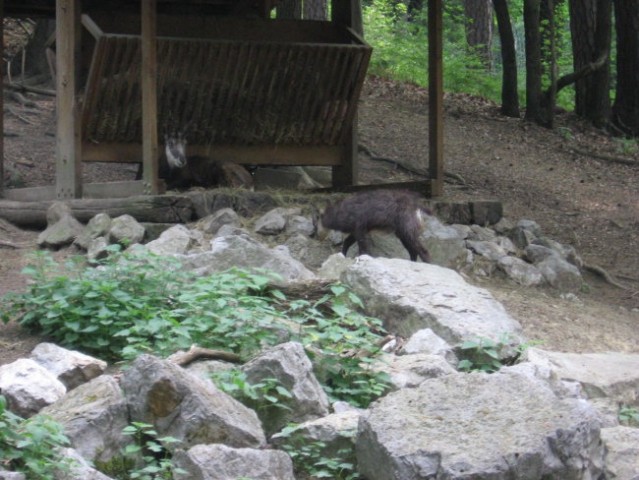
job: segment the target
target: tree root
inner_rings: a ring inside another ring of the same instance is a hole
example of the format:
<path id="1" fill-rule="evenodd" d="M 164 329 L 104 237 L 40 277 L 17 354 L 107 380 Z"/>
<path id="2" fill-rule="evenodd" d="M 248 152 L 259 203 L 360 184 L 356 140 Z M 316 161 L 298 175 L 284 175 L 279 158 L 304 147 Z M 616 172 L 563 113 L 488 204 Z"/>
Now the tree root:
<path id="1" fill-rule="evenodd" d="M 631 288 L 620 283 L 605 269 L 597 265 L 593 265 L 584 263 L 582 268 L 601 277 L 608 283 L 616 287 L 625 291 L 631 291 Z"/>
<path id="2" fill-rule="evenodd" d="M 568 147 L 569 150 L 580 155 L 589 157 L 594 158 L 608 162 L 633 166 L 639 166 L 639 161 L 627 158 L 619 157 L 608 155 L 591 152 L 583 150 L 573 147 Z"/>

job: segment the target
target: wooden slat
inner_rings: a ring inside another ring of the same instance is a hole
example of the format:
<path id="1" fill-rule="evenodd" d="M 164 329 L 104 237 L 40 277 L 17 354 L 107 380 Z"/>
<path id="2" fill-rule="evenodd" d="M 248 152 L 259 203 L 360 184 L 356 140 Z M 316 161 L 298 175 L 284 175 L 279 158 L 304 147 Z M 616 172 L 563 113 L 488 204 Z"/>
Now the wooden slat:
<path id="1" fill-rule="evenodd" d="M 4 99 L 4 86 L 0 86 L 0 91 L 0 198 L 4 197 L 4 185 L 5 181 L 4 174 Z M 4 39 L 4 33 L 3 29 L 4 21 L 4 0 L 0 0 L 0 38 Z M 0 58 L 4 58 L 4 40 L 0 43 Z"/>
<path id="2" fill-rule="evenodd" d="M 195 145 L 187 145 L 187 155 L 201 155 L 216 159 L 227 160 L 242 164 L 255 165 L 319 165 L 330 166 L 339 164 L 342 155 L 340 146 L 319 146 L 315 147 L 299 146 L 279 146 Z M 140 145 L 131 143 L 123 144 L 111 144 L 97 145 L 86 142 L 83 146 L 83 161 L 90 162 L 139 163 L 142 156 L 142 149 Z"/>

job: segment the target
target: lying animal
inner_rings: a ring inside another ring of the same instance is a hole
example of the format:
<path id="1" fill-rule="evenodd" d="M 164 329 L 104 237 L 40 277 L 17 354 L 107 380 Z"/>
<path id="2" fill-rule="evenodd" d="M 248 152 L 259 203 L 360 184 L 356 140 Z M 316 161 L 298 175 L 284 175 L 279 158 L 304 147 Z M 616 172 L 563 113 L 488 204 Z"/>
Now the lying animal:
<path id="1" fill-rule="evenodd" d="M 356 241 L 359 248 L 359 254 L 368 254 L 370 250 L 370 240 L 368 235 L 371 230 L 381 230 L 394 233 L 400 240 L 408 252 L 412 261 L 416 261 L 418 256 L 425 262 L 430 262 L 430 256 L 428 250 L 419 242 L 419 237 L 424 228 L 425 215 L 431 215 L 431 212 L 420 204 L 420 196 L 414 192 L 395 190 L 376 190 L 358 193 L 334 204 L 329 203 L 321 215 L 319 229 L 326 228 L 340 231 L 348 234 L 343 244 L 342 252 L 345 256 L 350 248 Z"/>

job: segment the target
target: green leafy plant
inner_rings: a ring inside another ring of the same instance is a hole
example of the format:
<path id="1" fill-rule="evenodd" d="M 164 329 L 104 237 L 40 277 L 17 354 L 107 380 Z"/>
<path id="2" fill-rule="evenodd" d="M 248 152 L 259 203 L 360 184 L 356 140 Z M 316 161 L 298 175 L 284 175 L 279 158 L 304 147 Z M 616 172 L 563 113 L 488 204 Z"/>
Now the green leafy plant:
<path id="1" fill-rule="evenodd" d="M 236 269 L 197 278 L 183 269 L 177 261 L 138 251 L 128 252 L 113 251 L 110 257 L 97 268 L 90 267 L 81 259 L 74 259 L 59 266 L 49 255 L 41 252 L 24 272 L 32 278 L 26 293 L 7 295 L 0 303 L 3 322 L 15 318 L 25 327 L 44 334 L 63 345 L 114 361 L 130 359 L 144 352 L 164 356 L 198 343 L 202 347 L 232 351 L 247 359 L 267 346 L 291 339 L 302 343 L 313 362 L 316 375 L 331 398 L 345 400 L 363 408 L 385 391 L 388 383 L 385 374 L 375 372 L 367 366 L 379 352 L 377 345 L 383 332 L 381 321 L 361 314 L 362 301 L 340 284 L 323 287 L 317 300 L 289 298 L 271 284 L 275 275 L 268 272 L 247 272 Z"/>
<path id="2" fill-rule="evenodd" d="M 286 406 L 286 399 L 292 398 L 291 393 L 274 378 L 268 378 L 255 383 L 249 383 L 246 374 L 238 369 L 233 369 L 227 371 L 217 372 L 212 378 L 215 384 L 223 391 L 242 403 L 258 411 L 273 408 L 287 410 L 290 408 Z"/>
<path id="3" fill-rule="evenodd" d="M 503 366 L 502 359 L 502 352 L 508 346 L 504 338 L 496 341 L 486 338 L 479 338 L 475 340 L 464 341 L 460 348 L 460 355 L 461 359 L 458 365 L 458 369 L 462 371 L 481 371 L 491 373 L 498 371 Z"/>
<path id="4" fill-rule="evenodd" d="M 158 434 L 152 425 L 141 422 L 133 422 L 123 429 L 122 433 L 133 438 L 133 442 L 124 449 L 121 456 L 117 456 L 108 462 L 95 462 L 96 466 L 101 472 L 119 480 L 172 480 L 175 473 L 185 474 L 187 472 L 174 466 L 167 446 L 180 441 L 170 436 L 158 438 Z"/>
<path id="5" fill-rule="evenodd" d="M 621 406 L 618 414 L 619 422 L 625 425 L 639 427 L 639 411 L 636 407 L 630 406 Z"/>
<path id="6" fill-rule="evenodd" d="M 60 424 L 45 416 L 37 415 L 26 420 L 8 410 L 6 397 L 0 395 L 0 466 L 12 471 L 24 473 L 29 479 L 38 480 L 47 480 L 54 479 L 56 472 L 66 472 L 71 466 L 70 459 L 65 459 L 60 456 L 58 450 L 69 445 L 69 439 L 64 435 L 63 428 Z"/>
<path id="7" fill-rule="evenodd" d="M 308 476 L 310 478 L 323 478 L 339 480 L 354 480 L 360 477 L 355 466 L 354 448 L 343 448 L 334 452 L 327 451 L 327 443 L 320 441 L 310 441 L 298 433 L 295 425 L 289 425 L 277 435 L 285 440 L 281 448 L 291 456 L 296 473 Z"/>

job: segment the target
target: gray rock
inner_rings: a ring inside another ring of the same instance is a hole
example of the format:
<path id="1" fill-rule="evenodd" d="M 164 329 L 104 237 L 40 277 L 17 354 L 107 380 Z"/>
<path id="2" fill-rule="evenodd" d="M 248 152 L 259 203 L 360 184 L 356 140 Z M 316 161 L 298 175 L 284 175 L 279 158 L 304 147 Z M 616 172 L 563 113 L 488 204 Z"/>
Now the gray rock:
<path id="1" fill-rule="evenodd" d="M 418 331 L 413 334 L 403 346 L 399 353 L 399 355 L 421 353 L 432 355 L 438 355 L 446 359 L 451 365 L 456 366 L 458 361 L 453 349 L 445 340 L 435 334 L 431 329 L 427 328 Z"/>
<path id="2" fill-rule="evenodd" d="M 313 367 L 301 344 L 294 342 L 288 342 L 269 349 L 263 352 L 242 367 L 242 371 L 246 374 L 248 382 L 252 384 L 258 383 L 268 379 L 274 379 L 278 385 L 285 388 L 290 394 L 291 398 L 281 397 L 278 406 L 264 408 L 263 406 L 257 410 L 265 430 L 269 434 L 275 433 L 291 422 L 298 423 L 318 418 L 327 415 L 329 411 L 329 403 L 326 395 L 313 373 Z"/>
<path id="3" fill-rule="evenodd" d="M 66 389 L 56 376 L 31 359 L 19 359 L 14 362 L 0 366 L 0 391 L 7 400 L 9 409 L 14 413 L 22 417 L 30 417 L 38 412 L 44 407 L 57 401 L 65 395 Z"/>
<path id="4" fill-rule="evenodd" d="M 12 472 L 3 470 L 1 466 L 0 469 L 0 480 L 26 480 L 26 478 L 25 474 L 17 472 Z"/>
<path id="5" fill-rule="evenodd" d="M 290 234 L 302 234 L 306 236 L 312 236 L 315 232 L 315 226 L 312 219 L 304 216 L 298 215 L 292 215 L 288 220 L 286 226 L 286 232 Z"/>
<path id="6" fill-rule="evenodd" d="M 618 405 L 634 405 L 637 401 L 637 393 L 639 389 L 639 354 L 609 353 L 589 353 L 583 354 L 546 351 L 536 348 L 531 348 L 526 350 L 522 359 L 542 368 L 548 368 L 554 376 L 563 382 L 575 382 L 579 384 L 581 394 L 595 405 L 606 420 L 606 425 L 616 425 Z"/>
<path id="7" fill-rule="evenodd" d="M 230 480 L 241 479 L 264 480 L 295 480 L 291 458 L 286 453 L 276 450 L 260 450 L 245 448 L 232 448 L 225 445 L 201 445 L 194 446 L 186 451 L 181 450 L 176 452 L 173 458 L 175 465 L 187 473 L 178 473 L 174 475 L 175 480 Z"/>
<path id="8" fill-rule="evenodd" d="M 602 428 L 601 435 L 606 451 L 606 478 L 610 479 L 629 480 L 639 480 L 639 429 L 621 426 L 610 428 Z"/>
<path id="9" fill-rule="evenodd" d="M 540 245 L 550 248 L 556 252 L 564 259 L 578 268 L 583 268 L 583 261 L 576 251 L 574 247 L 568 245 L 564 245 L 554 240 L 545 237 L 537 238 L 534 243 Z"/>
<path id="10" fill-rule="evenodd" d="M 360 421 L 356 448 L 360 473 L 370 480 L 441 479 L 480 479 L 503 480 L 516 478 L 597 479 L 602 473 L 604 450 L 600 440 L 599 427 L 595 413 L 587 403 L 581 400 L 557 398 L 545 383 L 519 374 L 499 372 L 491 375 L 480 373 L 450 375 L 426 381 L 416 388 L 397 391 L 374 403 Z"/>
<path id="11" fill-rule="evenodd" d="M 420 353 L 404 355 L 399 356 L 390 354 L 386 354 L 381 356 L 372 364 L 371 368 L 376 371 L 388 374 L 393 391 L 405 388 L 413 388 L 422 384 L 425 380 L 442 376 L 456 373 L 456 371 L 442 356 Z"/>
<path id="12" fill-rule="evenodd" d="M 290 256 L 287 252 L 277 248 L 270 249 L 254 239 L 247 236 L 233 236 L 217 237 L 211 241 L 211 251 L 199 254 L 177 255 L 185 268 L 193 271 L 198 275 L 208 275 L 214 272 L 224 271 L 234 267 L 254 271 L 258 269 L 265 269 L 276 273 L 284 283 L 301 280 L 309 280 L 315 278 L 314 274 L 301 263 Z"/>
<path id="13" fill-rule="evenodd" d="M 517 247 L 522 249 L 531 244 L 534 243 L 541 234 L 541 228 L 536 222 L 529 220 L 520 220 L 514 228 L 510 230 L 509 235 L 510 238 Z"/>
<path id="14" fill-rule="evenodd" d="M 88 246 L 87 251 L 87 260 L 91 263 L 96 263 L 108 257 L 109 253 L 109 240 L 105 237 L 98 237 L 91 240 Z"/>
<path id="15" fill-rule="evenodd" d="M 48 226 L 44 231 L 39 234 L 37 242 L 39 247 L 57 249 L 71 244 L 82 231 L 84 227 L 80 222 L 70 215 L 65 215 L 56 222 Z"/>
<path id="16" fill-rule="evenodd" d="M 354 263 L 354 260 L 349 258 L 344 257 L 341 253 L 337 253 L 328 257 L 321 266 L 317 274 L 320 277 L 327 280 L 337 281 L 345 269 Z"/>
<path id="17" fill-rule="evenodd" d="M 503 257 L 507 255 L 507 252 L 501 247 L 492 241 L 481 241 L 467 240 L 466 243 L 467 247 L 474 252 L 492 261 L 496 262 Z"/>
<path id="18" fill-rule="evenodd" d="M 466 340 L 485 338 L 498 341 L 506 334 L 513 343 L 521 343 L 522 338 L 521 327 L 492 296 L 488 291 L 470 285 L 455 271 L 434 265 L 394 259 L 378 259 L 362 256 L 342 274 L 341 280 L 352 288 L 366 306 L 366 312 L 383 320 L 385 328 L 391 333 L 407 337 L 424 328 L 430 328 L 440 337 L 455 346 Z"/>
<path id="19" fill-rule="evenodd" d="M 99 213 L 89 220 L 87 224 L 77 236 L 74 242 L 75 245 L 84 250 L 88 250 L 92 240 L 97 238 L 106 236 L 111 226 L 111 217 L 105 213 Z"/>
<path id="20" fill-rule="evenodd" d="M 255 232 L 264 235 L 276 235 L 282 232 L 286 227 L 289 218 L 296 215 L 300 215 L 301 211 L 299 208 L 276 208 L 271 210 L 256 220 L 254 228 Z"/>
<path id="21" fill-rule="evenodd" d="M 322 446 L 320 455 L 325 458 L 340 458 L 344 461 L 356 464 L 355 449 L 355 439 L 357 432 L 359 419 L 363 411 L 352 409 L 339 413 L 334 413 L 318 419 L 305 422 L 293 427 L 291 431 L 285 435 L 279 433 L 271 436 L 271 444 L 280 447 L 287 444 L 298 445 L 305 445 L 321 442 Z M 343 454 L 350 451 L 349 455 Z"/>
<path id="22" fill-rule="evenodd" d="M 467 239 L 475 241 L 491 241 L 495 239 L 496 235 L 495 231 L 489 228 L 478 225 L 471 225 L 470 227 L 471 233 Z"/>
<path id="23" fill-rule="evenodd" d="M 420 238 L 423 244 L 428 250 L 430 254 L 432 263 L 440 266 L 452 268 L 459 268 L 467 264 L 469 260 L 469 254 L 465 244 L 464 235 L 458 229 L 443 225 L 436 217 L 428 217 L 425 225 L 425 229 Z"/>
<path id="24" fill-rule="evenodd" d="M 525 247 L 524 252 L 525 256 L 527 260 L 534 264 L 538 264 L 550 257 L 555 256 L 555 257 L 559 256 L 557 252 L 547 247 L 540 245 L 532 244 Z"/>
<path id="25" fill-rule="evenodd" d="M 60 201 L 55 201 L 47 208 L 46 217 L 47 225 L 50 226 L 58 222 L 65 217 L 72 216 L 74 215 L 70 207 L 67 203 Z"/>
<path id="26" fill-rule="evenodd" d="M 152 424 L 160 436 L 171 436 L 178 439 L 185 448 L 202 443 L 222 443 L 234 447 L 262 447 L 265 443 L 265 438 L 259 421 L 255 413 L 215 387 L 212 383 L 205 381 L 170 362 L 161 360 L 149 355 L 140 355 L 124 373 L 121 380 L 121 386 L 128 402 L 131 420 Z"/>
<path id="27" fill-rule="evenodd" d="M 515 224 L 511 221 L 505 218 L 502 218 L 495 224 L 492 227 L 493 230 L 500 235 L 508 235 L 513 228 L 515 228 Z"/>
<path id="28" fill-rule="evenodd" d="M 215 236 L 217 237 L 232 236 L 237 236 L 244 235 L 250 238 L 250 233 L 245 229 L 241 227 L 230 224 L 225 224 L 220 227 L 217 232 Z"/>
<path id="29" fill-rule="evenodd" d="M 121 450 L 130 442 L 130 437 L 122 436 L 122 431 L 129 423 L 128 412 L 126 402 L 117 381 L 111 376 L 103 375 L 74 389 L 57 402 L 42 410 L 42 413 L 48 415 L 61 424 L 74 449 L 85 459 L 91 462 L 95 460 L 108 461 L 112 458 L 121 454 Z"/>
<path id="30" fill-rule="evenodd" d="M 583 279 L 578 268 L 557 256 L 550 256 L 536 265 L 548 283 L 555 288 L 564 292 L 572 292 L 579 291 L 583 284 Z"/>
<path id="31" fill-rule="evenodd" d="M 516 257 L 506 256 L 499 259 L 497 266 L 511 279 L 521 285 L 526 287 L 540 285 L 544 283 L 544 277 L 538 268 Z"/>
<path id="32" fill-rule="evenodd" d="M 122 245 L 127 246 L 142 242 L 145 234 L 145 228 L 139 223 L 131 215 L 125 214 L 113 219 L 109 231 L 109 237 L 111 241 Z"/>
<path id="33" fill-rule="evenodd" d="M 319 268 L 326 259 L 332 253 L 332 249 L 328 244 L 309 237 L 302 233 L 298 233 L 293 235 L 286 240 L 285 245 L 288 249 L 292 257 L 302 263 L 308 268 L 315 269 Z"/>
<path id="34" fill-rule="evenodd" d="M 208 234 L 216 234 L 220 228 L 224 225 L 238 226 L 240 222 L 238 214 L 231 208 L 223 208 L 199 220 L 195 226 L 198 230 Z"/>
<path id="35" fill-rule="evenodd" d="M 157 255 L 164 255 L 183 254 L 187 252 L 196 242 L 195 234 L 184 225 L 178 224 L 166 230 L 160 235 L 158 239 L 151 241 L 146 244 L 146 248 L 151 252 Z"/>
<path id="36" fill-rule="evenodd" d="M 81 456 L 76 450 L 69 448 L 60 449 L 60 455 L 70 462 L 68 470 L 60 471 L 55 472 L 55 480 L 111 480 L 111 478 L 97 470 L 93 467 L 91 463 Z"/>
<path id="37" fill-rule="evenodd" d="M 68 350 L 51 343 L 39 343 L 31 353 L 30 358 L 45 368 L 56 376 L 65 386 L 68 391 L 103 374 L 107 367 L 107 363 L 103 361 L 76 351 Z"/>

